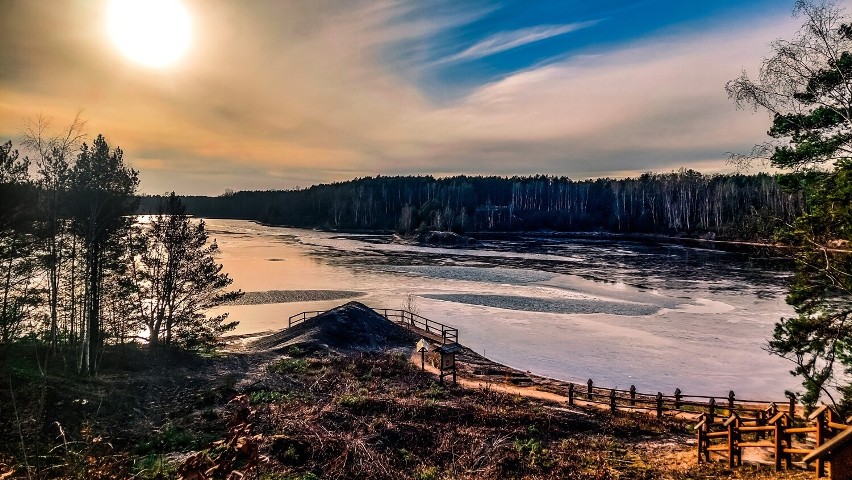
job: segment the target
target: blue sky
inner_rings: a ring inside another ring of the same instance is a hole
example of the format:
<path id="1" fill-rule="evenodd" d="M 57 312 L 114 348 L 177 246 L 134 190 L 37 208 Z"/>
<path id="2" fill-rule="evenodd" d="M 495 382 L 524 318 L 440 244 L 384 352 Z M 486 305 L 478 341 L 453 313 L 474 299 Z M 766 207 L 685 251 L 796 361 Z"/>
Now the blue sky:
<path id="1" fill-rule="evenodd" d="M 752 1 L 722 0 L 695 1 L 649 0 L 622 1 L 616 0 L 585 1 L 557 0 L 513 0 L 498 2 L 465 3 L 461 8 L 458 2 L 425 2 L 398 20 L 413 21 L 422 16 L 428 18 L 442 11 L 457 11 L 457 15 L 471 21 L 449 26 L 430 35 L 388 46 L 388 62 L 416 58 L 416 80 L 421 88 L 436 99 L 462 95 L 470 89 L 518 71 L 565 59 L 574 55 L 587 55 L 599 53 L 652 36 L 713 30 L 734 23 L 746 23 L 768 17 L 789 16 L 794 2 L 787 0 L 756 0 Z"/>
<path id="2" fill-rule="evenodd" d="M 0 26 L 0 139 L 16 139 L 23 121 L 41 113 L 59 127 L 83 108 L 90 137 L 102 132 L 140 172 L 143 191 L 216 194 L 228 189 L 287 188 L 378 174 L 566 175 L 573 178 L 620 177 L 687 167 L 710 173 L 731 171 L 725 153 L 745 151 L 765 139 L 770 120 L 766 114 L 737 110 L 725 94 L 724 84 L 746 70 L 753 76 L 773 39 L 792 38 L 801 22 L 790 17 L 794 0 L 479 1 L 423 0 L 294 0 L 290 1 L 170 0 L 183 2 L 192 20 L 192 44 L 177 64 L 157 69 L 132 61 L 109 39 L 106 10 L 112 0 L 5 0 Z M 156 32 L 158 24 L 139 30 Z"/>

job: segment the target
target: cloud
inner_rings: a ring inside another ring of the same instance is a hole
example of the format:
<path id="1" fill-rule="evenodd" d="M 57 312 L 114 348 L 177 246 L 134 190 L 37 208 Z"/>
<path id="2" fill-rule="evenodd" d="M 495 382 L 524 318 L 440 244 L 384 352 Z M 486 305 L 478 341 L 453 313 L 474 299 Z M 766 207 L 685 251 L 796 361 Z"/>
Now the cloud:
<path id="1" fill-rule="evenodd" d="M 770 121 L 767 115 L 737 111 L 724 92 L 724 82 L 739 75 L 744 66 L 756 66 L 769 50 L 767 44 L 776 37 L 795 30 L 794 23 L 782 18 L 768 18 L 763 21 L 702 32 L 675 31 L 605 51 L 592 52 L 518 72 L 478 88 L 458 101 L 429 111 L 425 116 L 412 117 L 399 129 L 404 132 L 429 132 L 392 145 L 405 145 L 405 152 L 388 149 L 384 152 L 409 160 L 411 172 L 426 168 L 443 172 L 518 174 L 546 173 L 574 176 L 610 175 L 693 166 L 712 171 L 725 170 L 725 151 L 744 151 L 763 138 Z"/>
<path id="2" fill-rule="evenodd" d="M 0 51 L 0 132 L 16 132 L 24 119 L 44 111 L 58 126 L 83 106 L 91 134 L 104 133 L 141 172 L 143 191 L 218 194 L 226 188 L 283 188 L 378 174 L 520 174 L 547 173 L 577 177 L 609 175 L 692 166 L 707 170 L 725 169 L 724 151 L 743 151 L 763 138 L 769 122 L 766 117 L 735 110 L 722 87 L 746 66 L 756 66 L 767 53 L 770 40 L 795 32 L 795 24 L 780 17 L 737 23 L 706 31 L 671 31 L 649 39 L 592 50 L 506 75 L 494 82 L 475 86 L 459 98 L 437 103 L 400 67 L 418 56 L 399 59 L 387 53 L 402 41 L 423 49 L 427 39 L 478 18 L 479 11 L 435 17 L 419 15 L 407 1 L 312 0 L 304 2 L 261 2 L 248 9 L 234 3 L 214 0 L 185 0 L 194 12 L 198 39 L 188 57 L 173 70 L 153 73 L 124 60 L 96 28 L 72 29 L 67 24 L 100 25 L 97 10 L 75 0 L 58 0 L 48 5 L 38 2 L 13 3 L 14 33 L 1 32 L 5 48 Z M 537 33 L 515 31 L 466 55 L 482 55 L 531 41 Z"/>
<path id="3" fill-rule="evenodd" d="M 558 25 L 542 25 L 511 31 L 497 33 L 476 43 L 464 50 L 447 58 L 445 62 L 467 61 L 482 58 L 533 43 L 596 25 L 600 21 L 598 20 Z"/>

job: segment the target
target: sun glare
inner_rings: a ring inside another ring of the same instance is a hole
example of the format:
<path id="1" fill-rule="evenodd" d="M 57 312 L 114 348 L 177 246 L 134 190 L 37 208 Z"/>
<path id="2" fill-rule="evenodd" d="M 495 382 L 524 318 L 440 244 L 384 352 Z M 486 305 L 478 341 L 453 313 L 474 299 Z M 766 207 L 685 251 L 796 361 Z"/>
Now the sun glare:
<path id="1" fill-rule="evenodd" d="M 148 67 L 162 68 L 173 64 L 183 56 L 189 48 L 191 40 L 191 19 L 188 11 L 180 0 L 110 0 L 108 7 L 107 26 L 110 37 L 119 50 L 128 58 Z"/>

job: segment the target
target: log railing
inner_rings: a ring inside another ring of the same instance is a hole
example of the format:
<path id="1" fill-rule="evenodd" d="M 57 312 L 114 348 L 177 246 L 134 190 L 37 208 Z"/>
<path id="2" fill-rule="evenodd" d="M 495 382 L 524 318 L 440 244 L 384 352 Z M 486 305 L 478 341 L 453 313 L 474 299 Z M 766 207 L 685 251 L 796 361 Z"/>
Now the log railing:
<path id="1" fill-rule="evenodd" d="M 324 311 L 305 311 L 297 314 L 293 315 L 288 318 L 288 328 L 303 322 L 308 319 L 319 315 L 326 312 Z"/>
<path id="2" fill-rule="evenodd" d="M 574 405 L 576 400 L 606 406 L 611 410 L 644 411 L 655 415 L 659 418 L 684 414 L 700 415 L 705 413 L 710 418 L 727 417 L 735 412 L 741 415 L 766 415 L 767 408 L 779 409 L 778 402 L 737 398 L 734 391 L 729 391 L 727 395 L 718 397 L 685 394 L 678 388 L 670 395 L 666 395 L 661 392 L 653 393 L 639 393 L 634 385 L 627 390 L 597 387 L 590 378 L 585 384 L 569 383 L 567 387 L 569 405 Z M 795 416 L 796 410 L 796 399 L 791 397 L 784 407 Z"/>
<path id="3" fill-rule="evenodd" d="M 385 318 L 409 330 L 427 334 L 431 336 L 445 344 L 454 343 L 458 343 L 458 329 L 422 316 L 416 313 L 407 310 L 399 309 L 372 309 Z M 288 317 L 288 329 L 308 319 L 318 316 L 326 311 L 304 311 Z"/>
<path id="4" fill-rule="evenodd" d="M 454 343 L 458 343 L 458 329 L 430 319 L 413 312 L 407 310 L 397 309 L 374 309 L 379 313 L 389 320 L 390 320 L 413 331 L 418 330 L 434 336 L 439 337 L 444 344 Z"/>
<path id="5" fill-rule="evenodd" d="M 712 418 L 703 413 L 694 427 L 697 435 L 698 462 L 709 461 L 713 452 L 726 456 L 730 468 L 741 465 L 743 448 L 763 448 L 773 451 L 775 471 L 780 471 L 783 465 L 790 469 L 794 456 L 805 456 L 813 452 L 835 435 L 852 425 L 836 421 L 837 416 L 832 409 L 826 406 L 821 406 L 816 409 L 806 418 L 797 418 L 784 411 L 778 411 L 773 405 L 768 408 L 763 416 L 742 417 L 735 412 L 726 418 Z M 814 461 L 816 478 L 821 478 L 825 472 L 825 464 L 820 460 Z"/>

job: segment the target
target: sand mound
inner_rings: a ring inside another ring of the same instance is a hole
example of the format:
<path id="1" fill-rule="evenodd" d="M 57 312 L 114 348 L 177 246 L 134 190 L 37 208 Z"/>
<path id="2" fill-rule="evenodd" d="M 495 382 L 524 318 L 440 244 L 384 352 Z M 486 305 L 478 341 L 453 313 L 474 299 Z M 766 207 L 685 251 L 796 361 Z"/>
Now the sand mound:
<path id="1" fill-rule="evenodd" d="M 328 351 L 341 354 L 348 354 L 364 352 L 379 352 L 395 349 L 411 350 L 420 337 L 395 324 L 359 302 L 350 302 L 289 328 L 259 339 L 252 344 L 253 348 L 259 350 L 284 350 L 296 347 L 305 352 Z"/>

